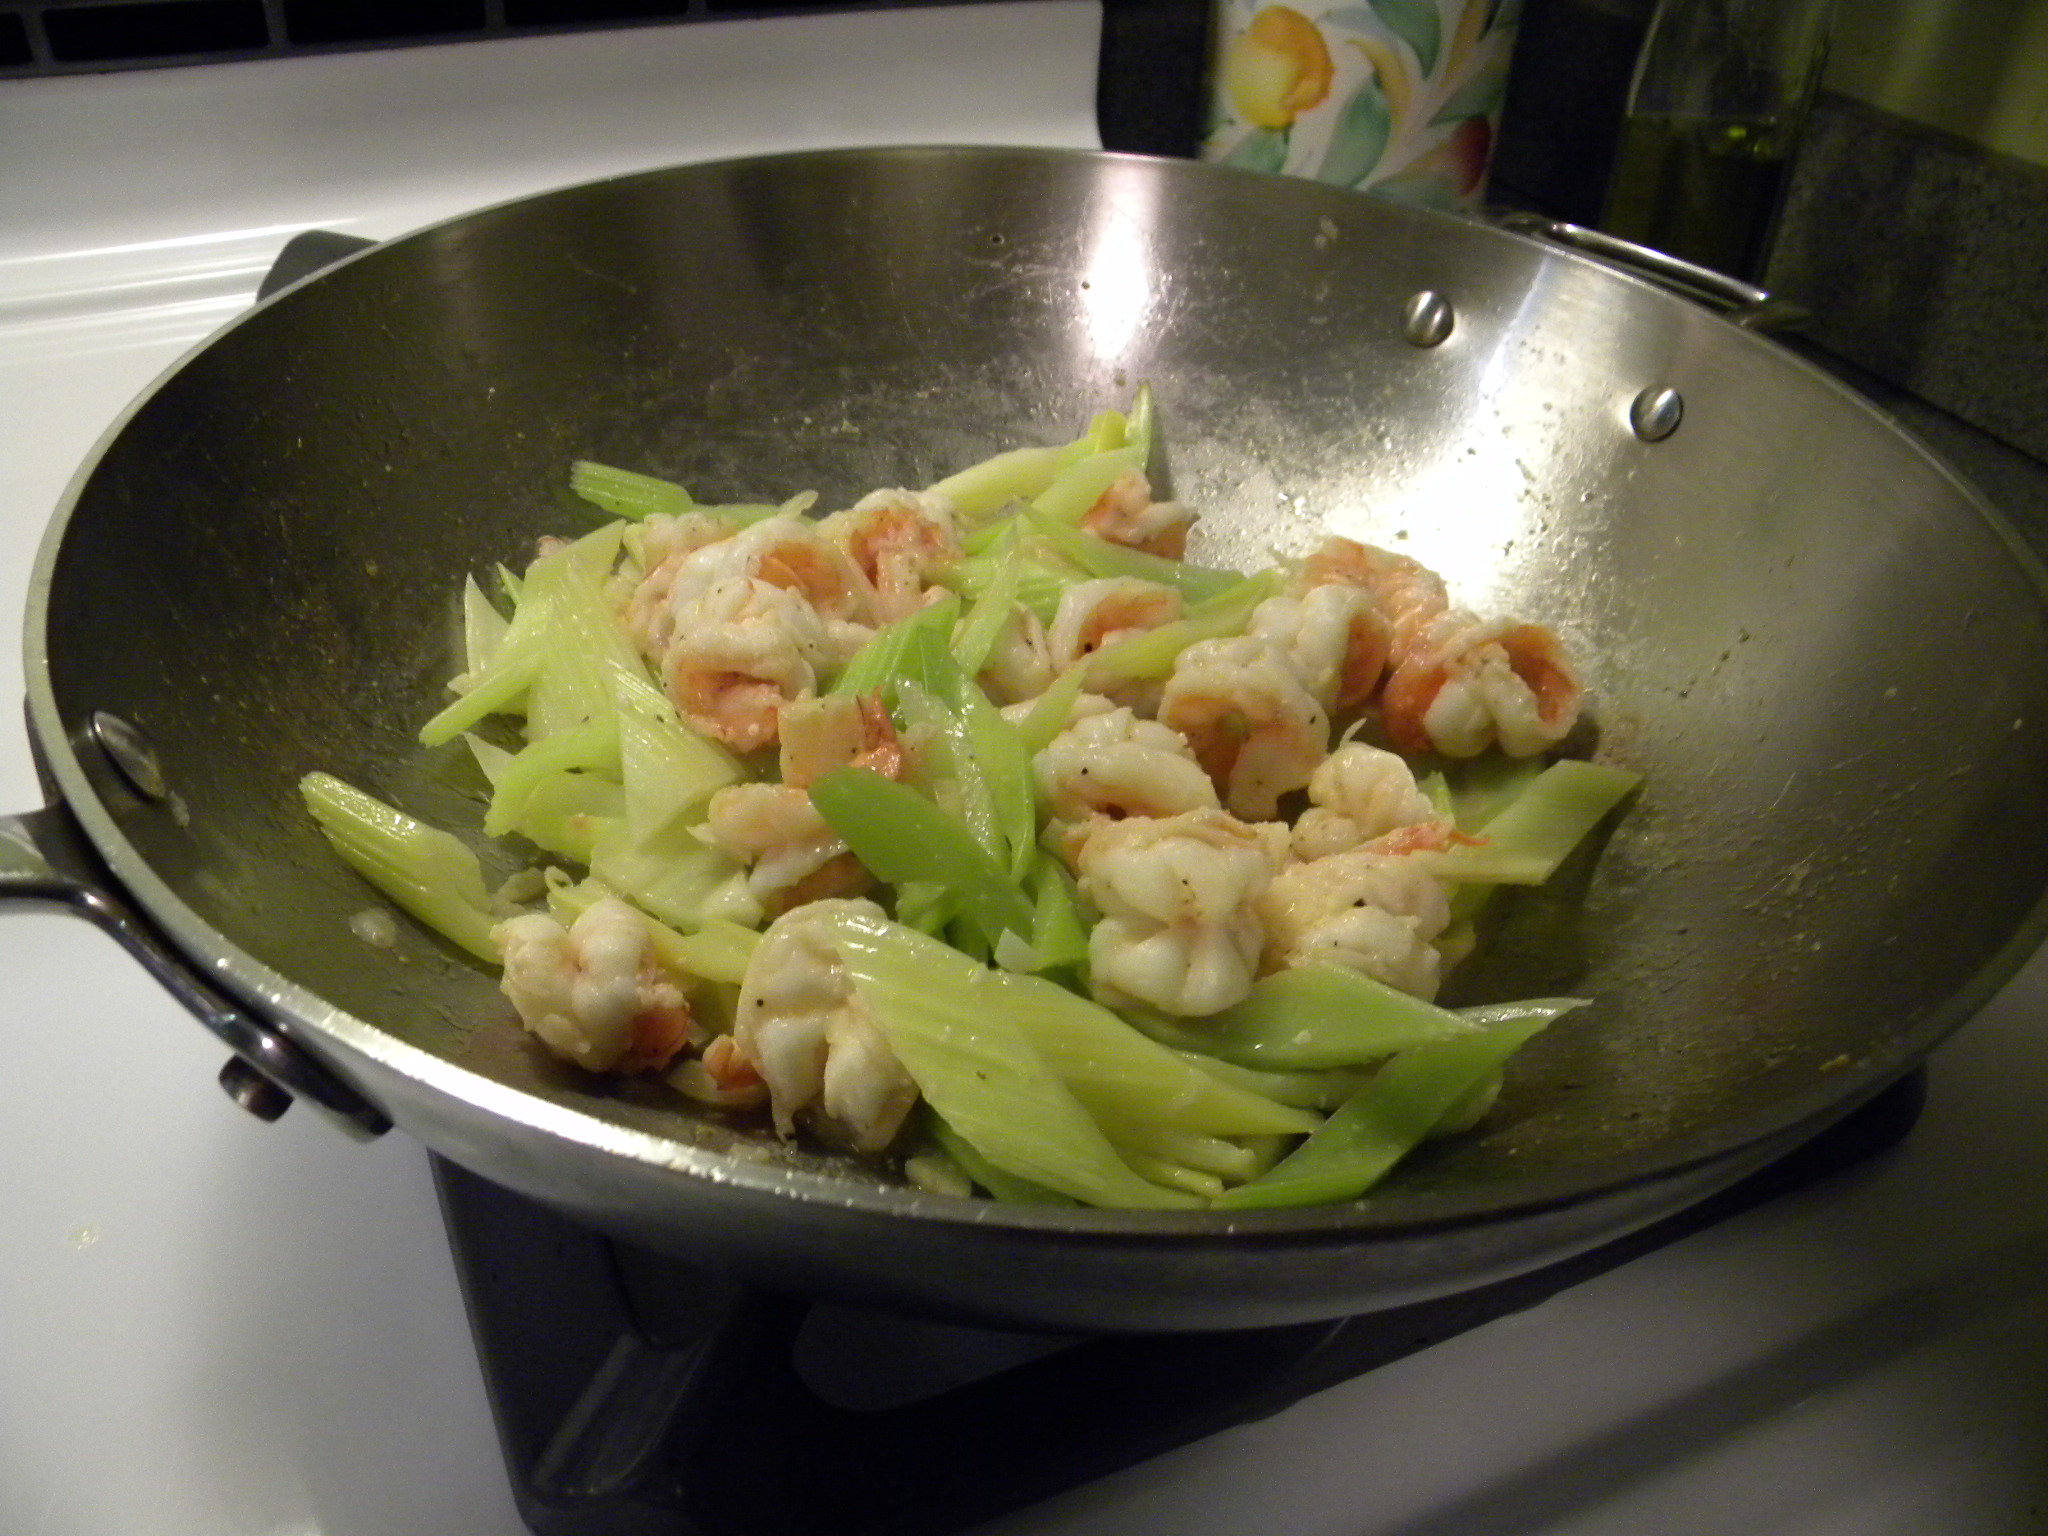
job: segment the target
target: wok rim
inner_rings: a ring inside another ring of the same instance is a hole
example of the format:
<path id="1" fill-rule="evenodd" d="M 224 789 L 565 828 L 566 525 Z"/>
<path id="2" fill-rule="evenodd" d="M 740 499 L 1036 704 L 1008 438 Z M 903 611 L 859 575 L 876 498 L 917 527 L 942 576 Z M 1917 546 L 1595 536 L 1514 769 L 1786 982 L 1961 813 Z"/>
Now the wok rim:
<path id="1" fill-rule="evenodd" d="M 138 415 L 206 351 L 325 273 L 505 211 L 593 189 L 783 165 L 919 159 L 1143 164 L 1167 176 L 1251 178 L 1305 202 L 1325 197 L 1349 208 L 1360 194 L 1213 164 L 1086 150 L 965 145 L 905 145 L 734 156 L 581 181 L 480 206 L 393 237 L 287 286 L 194 343 L 135 395 L 100 435 L 66 484 L 39 543 L 27 587 L 23 653 L 29 724 L 63 806 L 121 888 L 189 963 L 265 1022 L 353 1080 L 322 1046 L 328 1041 L 440 1096 L 583 1150 L 783 1208 L 812 1206 L 968 1228 L 1179 1246 L 1191 1240 L 1271 1239 L 1300 1247 L 1341 1246 L 1497 1226 L 1668 1184 L 1694 1182 L 1719 1163 L 1728 1183 L 1751 1169 L 1744 1153 L 1783 1153 L 1865 1103 L 1920 1063 L 1996 995 L 2048 939 L 2048 874 L 2021 922 L 1962 985 L 1874 1050 L 1766 1109 L 1714 1121 L 1647 1150 L 1586 1161 L 1566 1171 L 1451 1190 L 1391 1191 L 1344 1203 L 1279 1210 L 1168 1212 L 1016 1206 L 753 1161 L 637 1130 L 507 1084 L 406 1041 L 284 976 L 227 939 L 177 895 L 122 832 L 67 734 L 51 676 L 48 634 L 57 569 L 72 519 L 109 451 Z M 1732 344 L 1766 348 L 1777 364 L 1796 368 L 1933 467 L 2001 545 L 2048 613 L 2048 567 L 1987 498 L 1887 412 L 1822 367 L 1735 324 L 1726 325 Z M 1579 252 L 1473 219 L 1376 200 L 1388 214 L 1536 249 L 1544 261 L 1578 263 L 1670 304 L 1699 307 L 1665 288 Z"/>

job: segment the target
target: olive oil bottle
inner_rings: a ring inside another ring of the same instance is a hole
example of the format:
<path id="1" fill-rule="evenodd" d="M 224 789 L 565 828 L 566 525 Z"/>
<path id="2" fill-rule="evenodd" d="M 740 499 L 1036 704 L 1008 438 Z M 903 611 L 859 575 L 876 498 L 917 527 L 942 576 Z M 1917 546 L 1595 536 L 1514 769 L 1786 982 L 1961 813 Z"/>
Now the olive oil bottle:
<path id="1" fill-rule="evenodd" d="M 1761 278 L 1783 199 L 1792 137 L 1775 124 L 1642 114 L 1625 121 L 1602 222 L 1607 231 L 1730 275 L 1752 280 Z"/>
<path id="2" fill-rule="evenodd" d="M 1601 222 L 1606 231 L 1734 276 L 1757 282 L 1763 276 L 1782 203 L 1790 162 L 1820 77 L 1835 0 L 1660 0 L 1639 55 Z"/>

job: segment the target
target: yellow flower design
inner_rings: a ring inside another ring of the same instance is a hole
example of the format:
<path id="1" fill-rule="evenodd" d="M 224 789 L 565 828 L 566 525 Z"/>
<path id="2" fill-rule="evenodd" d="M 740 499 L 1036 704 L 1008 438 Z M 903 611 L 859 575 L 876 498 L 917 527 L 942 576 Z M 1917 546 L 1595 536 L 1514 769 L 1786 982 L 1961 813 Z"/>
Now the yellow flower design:
<path id="1" fill-rule="evenodd" d="M 1314 22 L 1288 6 L 1275 5 L 1262 8 L 1227 50 L 1223 67 L 1224 82 L 1233 102 L 1244 118 L 1257 127 L 1276 129 L 1288 127 L 1302 113 L 1322 103 L 1331 88 L 1334 66 L 1328 47 Z"/>

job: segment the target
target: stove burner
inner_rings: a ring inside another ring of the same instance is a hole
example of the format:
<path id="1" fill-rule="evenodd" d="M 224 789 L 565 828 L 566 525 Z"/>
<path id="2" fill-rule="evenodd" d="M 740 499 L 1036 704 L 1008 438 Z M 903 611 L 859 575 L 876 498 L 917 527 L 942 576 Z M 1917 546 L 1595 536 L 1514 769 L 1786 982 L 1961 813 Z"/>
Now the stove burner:
<path id="1" fill-rule="evenodd" d="M 1890 1148 L 1912 1127 L 1926 1096 L 1918 1071 L 1783 1160 L 1684 1213 L 1547 1269 L 1451 1297 L 1343 1320 L 1213 1334 L 1060 1338 L 929 1323 L 751 1290 L 728 1278 L 607 1240 L 436 1157 L 435 1176 L 520 1514 L 536 1536 L 945 1536 L 1284 1407 L 1306 1396 L 1539 1301 L 1656 1248 Z"/>

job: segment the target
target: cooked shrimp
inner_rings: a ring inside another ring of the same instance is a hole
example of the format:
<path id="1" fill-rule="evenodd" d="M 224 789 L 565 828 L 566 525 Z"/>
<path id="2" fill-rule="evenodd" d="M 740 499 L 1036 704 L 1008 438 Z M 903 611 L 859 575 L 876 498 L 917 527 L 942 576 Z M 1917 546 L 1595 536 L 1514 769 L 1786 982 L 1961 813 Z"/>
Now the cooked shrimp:
<path id="1" fill-rule="evenodd" d="M 851 508 L 821 520 L 819 532 L 843 549 L 871 585 L 875 598 L 874 616 L 881 622 L 895 621 L 916 611 L 926 600 L 926 580 L 933 568 L 960 555 L 953 505 L 941 494 L 903 489 L 882 489 L 865 496 Z"/>
<path id="2" fill-rule="evenodd" d="M 675 580 L 687 561 L 699 550 L 729 539 L 737 530 L 732 522 L 701 513 L 669 514 L 652 514 L 639 525 L 639 556 L 642 575 L 625 596 L 620 610 L 627 629 L 644 654 L 657 659 L 665 654 L 674 630 L 674 616 L 670 606 Z"/>
<path id="3" fill-rule="evenodd" d="M 977 679 L 992 700 L 1001 705 L 1036 699 L 1054 681 L 1055 673 L 1045 627 L 1036 615 L 1019 604 L 999 634 Z"/>
<path id="4" fill-rule="evenodd" d="M 1441 817 L 1437 807 L 1419 787 L 1408 763 L 1399 754 L 1354 741 L 1339 746 L 1314 770 L 1307 787 L 1312 806 L 1295 821 L 1291 838 L 1295 858 L 1311 861 L 1351 849 L 1398 828 L 1434 824 Z"/>
<path id="5" fill-rule="evenodd" d="M 880 919 L 882 912 L 872 902 L 827 900 L 800 907 L 775 920 L 766 930 L 743 979 L 733 1036 L 737 1047 L 767 1084 L 775 1125 L 784 1137 L 793 1135 L 799 1114 L 823 1134 L 869 1154 L 885 1150 L 917 1101 L 918 1091 L 861 1003 L 832 940 L 829 920 L 849 910 Z"/>
<path id="6" fill-rule="evenodd" d="M 1047 633 L 1049 654 L 1055 668 L 1062 670 L 1125 635 L 1149 630 L 1178 618 L 1182 610 L 1181 594 L 1173 588 L 1133 578 L 1105 578 L 1080 582 L 1066 590 Z"/>
<path id="7" fill-rule="evenodd" d="M 1426 999 L 1433 998 L 1442 978 L 1442 958 L 1434 943 L 1449 923 L 1448 901 L 1442 884 L 1401 855 L 1368 846 L 1284 868 L 1264 890 L 1257 908 L 1266 930 L 1262 968 L 1268 972 L 1319 960 L 1340 964 L 1372 976 L 1401 991 Z"/>
<path id="8" fill-rule="evenodd" d="M 1092 815 L 1168 817 L 1187 811 L 1218 808 L 1217 792 L 1183 736 L 1169 726 L 1140 718 L 1126 707 L 1076 719 L 1034 759 L 1033 765 L 1042 800 L 1057 821 L 1080 822 Z"/>
<path id="9" fill-rule="evenodd" d="M 1328 750 L 1329 716 L 1275 648 L 1255 635 L 1198 642 L 1182 652 L 1162 694 L 1157 719 L 1182 733 L 1219 790 L 1225 806 L 1241 818 L 1262 821 L 1272 819 L 1281 796 L 1306 784 Z"/>
<path id="10" fill-rule="evenodd" d="M 867 578 L 838 546 L 820 535 L 816 524 L 792 515 L 779 513 L 719 539 L 696 545 L 651 569 L 628 604 L 628 612 L 650 608 L 659 597 L 671 609 L 665 626 L 669 635 L 682 635 L 688 631 L 687 614 L 715 588 L 737 578 L 753 579 L 799 595 L 823 620 L 865 623 L 873 618 L 874 596 Z M 642 631 L 661 627 L 659 619 L 641 622 Z M 658 662 L 663 653 L 651 649 L 650 656 Z"/>
<path id="11" fill-rule="evenodd" d="M 1188 534 L 1196 515 L 1179 501 L 1156 502 L 1152 499 L 1150 483 L 1141 471 L 1130 470 L 1117 477 L 1081 519 L 1081 527 L 1105 540 L 1171 559 L 1184 558 Z"/>
<path id="12" fill-rule="evenodd" d="M 1409 652 L 1420 633 L 1448 607 L 1448 594 L 1441 576 L 1412 558 L 1334 535 L 1304 562 L 1300 579 L 1306 587 L 1340 583 L 1369 591 L 1390 626 L 1390 661 L 1396 665 Z"/>
<path id="13" fill-rule="evenodd" d="M 741 750 L 751 750 L 777 741 L 781 706 L 816 692 L 820 671 L 841 658 L 818 613 L 797 593 L 756 577 L 730 577 L 715 584 L 692 603 L 676 609 L 677 624 L 661 667 L 668 694 L 691 725 Z"/>
<path id="14" fill-rule="evenodd" d="M 900 776 L 904 760 L 903 746 L 892 718 L 878 695 L 841 694 L 795 700 L 780 707 L 778 732 L 780 777 L 784 784 L 806 788 L 830 770 L 847 766 L 867 767 L 892 779 Z"/>
<path id="15" fill-rule="evenodd" d="M 1080 839 L 1076 859 L 1082 891 L 1104 914 L 1090 934 L 1091 984 L 1108 1000 L 1132 999 L 1184 1017 L 1211 1014 L 1245 997 L 1256 973 L 1265 935 L 1256 904 L 1285 856 L 1285 829 L 1275 824 L 1250 825 L 1210 808 L 1164 818 L 1096 819 Z"/>
<path id="16" fill-rule="evenodd" d="M 666 1075 L 666 1082 L 694 1101 L 725 1109 L 750 1109 L 768 1102 L 767 1086 L 730 1035 L 714 1035 L 699 1055 L 683 1061 Z"/>
<path id="17" fill-rule="evenodd" d="M 712 795 L 707 807 L 704 834 L 710 842 L 749 868 L 748 890 L 771 909 L 795 904 L 781 899 L 832 861 L 849 854 L 849 848 L 818 813 L 806 789 L 789 784 L 747 783 L 726 786 Z"/>
<path id="18" fill-rule="evenodd" d="M 1576 723 L 1582 687 L 1556 635 L 1542 626 L 1510 620 L 1483 621 L 1454 609 L 1440 616 L 1388 678 L 1381 701 L 1386 730 L 1397 749 L 1412 753 L 1435 751 L 1451 757 L 1473 757 L 1497 742 L 1509 756 L 1529 757 L 1556 745 Z"/>
<path id="19" fill-rule="evenodd" d="M 1340 583 L 1324 583 L 1271 598 L 1254 609 L 1246 633 L 1265 639 L 1284 655 L 1309 690 L 1326 709 L 1348 709 L 1371 698 L 1384 671 L 1392 639 L 1392 627 L 1367 589 Z"/>
<path id="20" fill-rule="evenodd" d="M 697 1033 L 680 979 L 664 970 L 652 956 L 647 921 L 626 902 L 608 896 L 592 904 L 568 929 L 545 913 L 528 913 L 498 924 L 493 933 L 504 963 L 501 989 L 512 1002 L 524 1024 L 555 1056 L 595 1072 L 660 1069 L 692 1042 Z"/>

